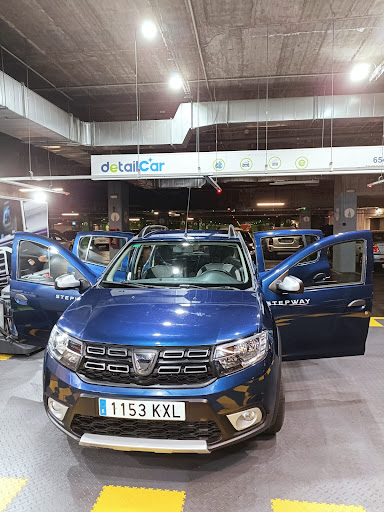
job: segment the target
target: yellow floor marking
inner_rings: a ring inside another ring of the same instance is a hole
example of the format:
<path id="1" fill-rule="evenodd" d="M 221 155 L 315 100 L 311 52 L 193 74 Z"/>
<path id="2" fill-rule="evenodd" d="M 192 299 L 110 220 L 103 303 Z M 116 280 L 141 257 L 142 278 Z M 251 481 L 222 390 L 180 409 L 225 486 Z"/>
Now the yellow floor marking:
<path id="1" fill-rule="evenodd" d="M 178 512 L 182 512 L 185 498 L 185 492 L 144 488 L 111 486 L 104 486 L 91 512 Z"/>
<path id="2" fill-rule="evenodd" d="M 367 512 L 364 508 L 360 506 L 346 505 L 341 505 L 320 503 L 308 502 L 301 502 L 297 501 L 274 499 L 276 500 L 271 500 L 273 512 Z"/>
<path id="3" fill-rule="evenodd" d="M 384 317 L 371 317 L 370 320 L 370 327 L 384 327 L 384 321 L 383 324 L 380 323 L 376 320 L 384 320 Z"/>
<path id="4" fill-rule="evenodd" d="M 4 477 L 0 479 L 0 512 L 4 511 L 26 484 L 28 480 L 20 478 L 8 478 Z"/>
<path id="5" fill-rule="evenodd" d="M 12 357 L 12 355 L 2 354 L 0 354 L 0 361 L 3 360 L 7 360 Z"/>

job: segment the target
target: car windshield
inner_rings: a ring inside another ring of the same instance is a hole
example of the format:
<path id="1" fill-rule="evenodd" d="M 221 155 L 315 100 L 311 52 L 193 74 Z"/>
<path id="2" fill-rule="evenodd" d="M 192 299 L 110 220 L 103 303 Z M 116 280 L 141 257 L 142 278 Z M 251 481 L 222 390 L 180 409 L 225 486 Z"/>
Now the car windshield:
<path id="1" fill-rule="evenodd" d="M 205 288 L 215 287 L 241 289 L 249 288 L 252 284 L 251 275 L 240 243 L 194 241 L 152 241 L 130 244 L 117 258 L 103 276 L 101 286 L 153 287 L 158 286 L 164 287 Z"/>

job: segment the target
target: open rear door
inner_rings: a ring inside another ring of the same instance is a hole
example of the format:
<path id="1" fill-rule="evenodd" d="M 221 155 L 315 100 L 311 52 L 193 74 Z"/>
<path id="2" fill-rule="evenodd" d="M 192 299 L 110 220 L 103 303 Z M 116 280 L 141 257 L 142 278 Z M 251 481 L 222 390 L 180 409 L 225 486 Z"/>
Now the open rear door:
<path id="1" fill-rule="evenodd" d="M 364 354 L 372 304 L 373 282 L 373 252 L 372 235 L 369 230 L 334 235 L 320 240 L 297 252 L 261 276 L 264 295 L 272 311 L 281 337 L 283 357 L 293 359 L 320 357 L 329 357 Z M 292 280 L 284 281 L 287 276 L 291 276 L 296 283 L 296 291 L 287 291 L 292 284 Z"/>

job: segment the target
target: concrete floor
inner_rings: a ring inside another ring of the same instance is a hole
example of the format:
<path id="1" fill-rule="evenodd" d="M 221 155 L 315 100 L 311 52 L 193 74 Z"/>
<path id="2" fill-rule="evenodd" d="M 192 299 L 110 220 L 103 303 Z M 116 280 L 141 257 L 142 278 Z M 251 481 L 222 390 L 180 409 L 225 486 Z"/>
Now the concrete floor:
<path id="1" fill-rule="evenodd" d="M 370 327 L 366 356 L 283 363 L 287 397 L 287 413 L 283 430 L 274 438 L 260 438 L 208 455 L 162 455 L 118 452 L 80 447 L 55 428 L 45 415 L 42 403 L 42 352 L 31 357 L 14 357 L 0 362 L 0 387 L 1 391 L 0 414 L 0 510 L 4 510 L 1 491 L 8 481 L 3 477 L 28 479 L 20 492 L 9 504 L 7 512 L 25 511 L 90 512 L 104 486 L 125 486 L 184 491 L 186 496 L 184 512 L 216 511 L 271 512 L 271 499 L 293 500 L 362 506 L 364 509 L 342 508 L 343 512 L 382 512 L 384 499 L 384 371 L 384 327 Z M 143 509 L 139 499 L 133 508 L 122 508 L 118 510 L 140 511 L 159 510 L 157 506 Z M 95 511 L 117 510 L 111 506 L 96 507 Z M 181 512 L 182 508 L 169 507 L 161 510 Z"/>

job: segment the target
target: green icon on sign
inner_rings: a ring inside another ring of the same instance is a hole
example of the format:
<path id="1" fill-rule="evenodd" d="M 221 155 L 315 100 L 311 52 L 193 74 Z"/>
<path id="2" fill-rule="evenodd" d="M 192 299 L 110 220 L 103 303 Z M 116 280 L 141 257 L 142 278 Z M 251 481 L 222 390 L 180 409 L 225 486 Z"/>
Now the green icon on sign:
<path id="1" fill-rule="evenodd" d="M 308 164 L 309 162 L 307 158 L 303 156 L 299 157 L 298 157 L 295 162 L 296 168 L 300 169 L 304 169 L 308 167 Z"/>
<path id="2" fill-rule="evenodd" d="M 253 166 L 253 161 L 249 158 L 243 158 L 240 163 L 240 168 L 243 170 L 251 170 Z"/>
<path id="3" fill-rule="evenodd" d="M 271 169 L 279 169 L 281 165 L 281 159 L 278 157 L 272 157 L 269 159 L 268 166 Z"/>
<path id="4" fill-rule="evenodd" d="M 222 171 L 224 169 L 225 165 L 225 163 L 223 159 L 215 159 L 213 163 L 213 168 L 217 171 Z"/>

